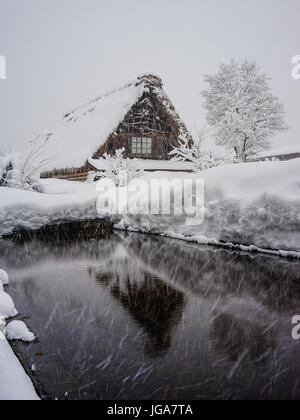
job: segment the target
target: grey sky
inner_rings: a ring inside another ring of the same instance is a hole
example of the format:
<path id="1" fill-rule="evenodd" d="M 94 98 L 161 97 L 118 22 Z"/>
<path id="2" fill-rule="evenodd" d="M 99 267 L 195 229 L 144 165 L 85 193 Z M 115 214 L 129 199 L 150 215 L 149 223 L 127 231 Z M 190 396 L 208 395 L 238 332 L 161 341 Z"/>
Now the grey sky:
<path id="1" fill-rule="evenodd" d="M 203 74 L 216 72 L 220 62 L 227 62 L 231 59 L 255 59 L 272 78 L 273 91 L 284 101 L 287 114 L 287 122 L 293 128 L 287 133 L 278 137 L 275 142 L 284 146 L 300 144 L 300 82 L 291 78 L 291 60 L 294 55 L 300 55 L 300 0 L 294 0 L 87 0 L 0 0 L 0 54 L 7 58 L 7 81 L 0 80 L 0 150 L 9 146 L 18 147 L 41 131 L 53 129 L 60 121 L 62 114 L 105 91 L 134 78 L 139 74 L 151 71 L 161 76 L 164 80 L 166 89 L 187 124 L 192 128 L 194 124 L 201 126 L 204 121 L 204 112 L 201 107 L 202 100 L 198 93 L 204 87 Z"/>

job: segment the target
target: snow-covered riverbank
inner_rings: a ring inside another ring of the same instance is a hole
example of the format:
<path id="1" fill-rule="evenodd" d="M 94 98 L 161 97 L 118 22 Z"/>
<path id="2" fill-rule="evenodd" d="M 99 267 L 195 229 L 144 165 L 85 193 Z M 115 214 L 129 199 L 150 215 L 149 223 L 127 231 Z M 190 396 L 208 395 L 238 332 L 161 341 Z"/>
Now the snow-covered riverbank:
<path id="1" fill-rule="evenodd" d="M 269 253 L 280 256 L 300 258 L 300 159 L 287 162 L 263 162 L 218 167 L 205 171 L 200 175 L 166 172 L 144 173 L 143 178 L 148 186 L 152 180 L 165 180 L 203 179 L 205 187 L 204 212 L 204 221 L 191 223 L 186 215 L 165 215 L 133 214 L 137 209 L 135 200 L 131 204 L 128 214 L 114 215 L 109 213 L 107 208 L 96 207 L 98 195 L 97 184 L 81 183 L 56 180 L 42 180 L 42 193 L 29 192 L 7 188 L 0 188 L 0 235 L 8 234 L 19 228 L 36 229 L 53 222 L 64 222 L 104 216 L 110 216 L 115 220 L 115 228 L 148 233 L 154 233 L 201 244 L 208 244 L 242 250 Z M 32 384 L 3 335 L 0 341 L 0 399 L 38 399 Z M 10 312 L 2 315 L 6 317 L 15 315 L 16 311 L 2 287 L 2 300 Z M 141 199 L 139 203 L 140 208 L 147 203 L 148 197 L 142 190 L 139 195 Z"/>
<path id="2" fill-rule="evenodd" d="M 32 383 L 30 379 L 25 372 L 6 339 L 0 337 L 0 373 L 1 371 L 0 380 L 0 400 L 39 400 Z"/>
<path id="3" fill-rule="evenodd" d="M 223 166 L 207 170 L 198 175 L 167 172 L 144 173 L 143 177 L 149 184 L 152 179 L 203 179 L 205 184 L 204 221 L 200 223 L 187 221 L 186 216 L 137 214 L 120 215 L 114 218 L 116 228 L 166 235 L 200 243 L 226 246 L 239 245 L 250 251 L 271 250 L 279 255 L 286 256 L 300 257 L 300 158 L 285 162 L 263 162 Z M 55 221 L 71 221 L 99 216 L 96 209 L 97 196 L 96 185 L 56 180 L 44 180 L 43 185 L 43 194 L 0 188 L 0 234 L 7 234 L 20 227 L 34 229 Z M 105 208 L 99 215 L 111 215 Z M 142 200 L 148 201 L 147 195 L 141 194 Z M 134 206 L 129 210 L 136 210 Z"/>
<path id="4" fill-rule="evenodd" d="M 25 372 L 19 361 L 12 350 L 7 340 L 20 340 L 29 342 L 35 339 L 34 335 L 30 332 L 22 321 L 11 321 L 6 326 L 6 320 L 17 315 L 13 300 L 4 290 L 4 287 L 8 285 L 8 276 L 6 272 L 0 269 L 0 400 L 39 400 L 32 383 L 30 379 Z"/>
<path id="5" fill-rule="evenodd" d="M 69 185 L 63 182 L 55 181 L 49 187 L 51 194 L 44 194 L 7 188 L 0 188 L 0 235 L 5 235 L 10 233 L 19 228 L 30 229 L 37 229 L 47 224 L 58 222 L 73 221 L 97 217 L 96 208 L 96 191 L 83 184 L 79 184 L 77 188 L 77 193 L 72 194 L 72 183 Z M 59 192 L 62 186 L 63 192 Z M 69 187 L 68 192 L 65 187 Z"/>
<path id="6" fill-rule="evenodd" d="M 284 162 L 264 162 L 225 166 L 214 168 L 200 174 L 205 184 L 204 215 L 204 223 L 186 223 L 186 218 L 182 217 L 156 216 L 124 216 L 118 226 L 119 228 L 154 233 L 160 233 L 175 238 L 183 239 L 201 244 L 222 245 L 233 249 L 235 245 L 242 250 L 268 252 L 276 255 L 296 257 L 300 259 L 300 159 Z M 163 176 L 173 180 L 174 175 L 157 173 L 150 176 L 154 178 Z M 183 179 L 192 175 L 182 174 Z"/>

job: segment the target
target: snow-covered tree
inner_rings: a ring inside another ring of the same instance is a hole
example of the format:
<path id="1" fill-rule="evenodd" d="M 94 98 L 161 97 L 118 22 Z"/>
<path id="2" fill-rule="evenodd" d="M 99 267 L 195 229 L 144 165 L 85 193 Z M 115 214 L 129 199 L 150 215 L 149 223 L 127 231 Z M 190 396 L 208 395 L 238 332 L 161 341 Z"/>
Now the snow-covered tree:
<path id="1" fill-rule="evenodd" d="M 225 146 L 234 151 L 238 160 L 246 161 L 250 157 L 263 150 L 267 150 L 270 146 L 270 140 L 274 135 L 287 129 L 284 120 L 284 111 L 283 104 L 272 94 L 267 75 L 261 73 L 260 69 L 255 62 L 246 61 L 240 64 L 233 60 L 230 64 L 221 64 L 218 74 L 211 76 L 205 76 L 205 80 L 209 85 L 209 89 L 202 92 L 202 95 L 205 99 L 205 107 L 207 111 L 207 119 L 209 126 L 213 127 L 217 144 Z"/>
<path id="2" fill-rule="evenodd" d="M 39 190 L 39 182 L 41 169 L 45 163 L 49 162 L 49 159 L 41 159 L 40 156 L 43 150 L 50 140 L 51 134 L 47 133 L 44 135 L 40 135 L 29 142 L 29 150 L 28 154 L 24 156 L 20 153 L 12 152 L 0 157 L 0 186 L 28 190 Z"/>
<path id="3" fill-rule="evenodd" d="M 126 158 L 124 156 L 125 148 L 115 150 L 115 154 L 111 156 L 105 152 L 104 157 L 108 164 L 108 169 L 104 172 L 104 177 L 110 179 L 114 182 L 116 186 L 125 186 L 129 184 L 132 180 L 142 175 L 143 171 L 138 168 L 135 160 Z"/>
<path id="4" fill-rule="evenodd" d="M 194 173 L 199 173 L 203 171 L 218 165 L 212 153 L 205 151 L 203 145 L 207 131 L 205 127 L 200 131 L 198 131 L 198 135 L 195 141 L 191 142 L 188 138 L 185 137 L 179 140 L 179 146 L 174 148 L 170 153 L 171 156 L 174 156 L 172 160 L 175 161 L 187 161 L 193 163 L 193 169 Z"/>

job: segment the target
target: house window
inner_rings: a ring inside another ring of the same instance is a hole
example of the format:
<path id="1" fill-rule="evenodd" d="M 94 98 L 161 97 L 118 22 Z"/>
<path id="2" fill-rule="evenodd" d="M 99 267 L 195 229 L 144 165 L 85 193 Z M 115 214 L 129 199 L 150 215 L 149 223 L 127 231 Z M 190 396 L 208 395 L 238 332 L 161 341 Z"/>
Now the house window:
<path id="1" fill-rule="evenodd" d="M 152 154 L 152 140 L 151 138 L 141 137 L 133 137 L 131 141 L 131 149 L 132 155 L 149 156 L 153 155 Z"/>

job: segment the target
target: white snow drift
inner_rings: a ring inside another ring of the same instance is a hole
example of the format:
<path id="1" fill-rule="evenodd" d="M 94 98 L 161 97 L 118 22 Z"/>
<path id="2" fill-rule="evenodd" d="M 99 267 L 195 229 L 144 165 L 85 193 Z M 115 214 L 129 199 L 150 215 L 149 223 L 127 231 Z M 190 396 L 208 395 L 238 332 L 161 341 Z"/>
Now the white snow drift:
<path id="1" fill-rule="evenodd" d="M 173 237 L 184 238 L 200 243 L 220 245 L 225 243 L 231 248 L 233 243 L 249 247 L 254 251 L 265 249 L 283 251 L 278 254 L 285 256 L 300 256 L 300 159 L 286 162 L 276 162 L 254 163 L 224 166 L 207 170 L 199 175 L 205 181 L 205 215 L 203 224 L 187 223 L 187 218 L 183 216 L 161 216 L 127 215 L 120 218 L 119 228 L 146 232 L 166 234 Z M 175 174 L 156 174 L 151 177 L 162 177 L 173 179 Z M 183 173 L 182 178 L 192 176 Z"/>
<path id="2" fill-rule="evenodd" d="M 7 340 L 19 340 L 25 342 L 31 342 L 35 340 L 35 337 L 33 333 L 29 331 L 29 330 L 24 322 L 20 321 L 13 321 L 8 324 L 8 325 L 5 331 Z"/>
<path id="3" fill-rule="evenodd" d="M 148 183 L 152 178 L 165 179 L 202 178 L 205 183 L 205 215 L 204 222 L 191 224 L 185 216 L 170 216 L 166 215 L 152 216 L 140 214 L 124 215 L 114 218 L 117 228 L 168 235 L 201 243 L 216 244 L 225 243 L 230 247 L 233 243 L 248 247 L 252 250 L 265 249 L 280 251 L 280 255 L 300 256 L 300 158 L 285 162 L 262 162 L 230 165 L 213 168 L 196 175 L 168 172 L 145 173 L 143 177 Z M 18 227 L 36 228 L 53 221 L 76 220 L 82 218 L 99 216 L 96 210 L 97 193 L 93 184 L 68 183 L 67 181 L 49 180 L 44 182 L 43 189 L 49 194 L 41 194 L 0 188 L 0 234 L 10 233 Z M 107 214 L 107 209 L 103 209 L 101 215 Z"/>
<path id="4" fill-rule="evenodd" d="M 0 187 L 0 235 L 8 234 L 19 228 L 32 229 L 36 229 L 53 222 L 73 221 L 76 220 L 96 217 L 96 193 L 94 188 L 91 194 L 88 188 L 86 190 L 80 189 L 81 192 L 73 195 L 67 194 L 51 195 Z"/>
<path id="5" fill-rule="evenodd" d="M 14 317 L 19 314 L 18 313 L 15 307 L 14 303 L 12 299 L 6 292 L 2 291 L 0 291 L 0 315 L 2 315 L 5 319 Z"/>
<path id="6" fill-rule="evenodd" d="M 12 350 L 7 340 L 0 338 L 0 400 L 39 400 L 32 383 L 30 379 L 26 374 Z"/>
<path id="7" fill-rule="evenodd" d="M 33 341 L 35 338 L 33 334 L 29 331 L 24 323 L 20 321 L 12 321 L 6 328 L 6 319 L 16 316 L 18 313 L 16 310 L 13 300 L 4 290 L 3 284 L 8 286 L 8 275 L 4 270 L 0 270 L 0 400 L 39 400 L 32 383 L 30 379 L 26 374 L 23 368 L 8 343 L 6 338 L 20 340 L 28 342 Z"/>

